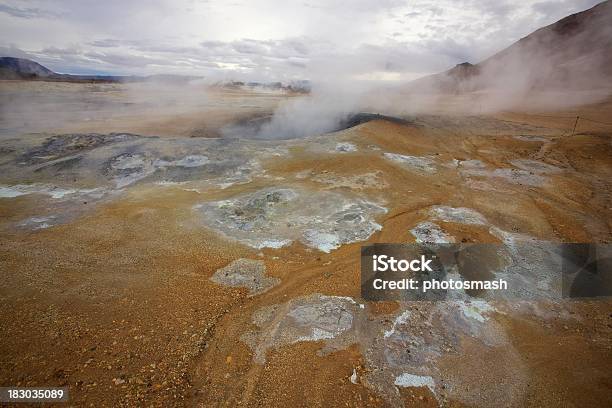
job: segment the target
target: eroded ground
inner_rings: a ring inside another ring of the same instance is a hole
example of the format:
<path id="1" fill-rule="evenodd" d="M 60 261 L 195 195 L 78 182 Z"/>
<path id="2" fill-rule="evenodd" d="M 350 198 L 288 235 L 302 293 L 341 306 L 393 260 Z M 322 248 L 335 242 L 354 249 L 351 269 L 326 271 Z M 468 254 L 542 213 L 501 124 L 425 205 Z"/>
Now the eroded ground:
<path id="1" fill-rule="evenodd" d="M 203 137 L 167 137 L 141 131 L 129 120 L 115 119 L 108 129 L 79 121 L 46 133 L 15 133 L 0 142 L 0 245 L 2 326 L 0 385 L 67 385 L 73 405 L 224 406 L 498 406 L 603 406 L 612 399 L 612 304 L 608 301 L 558 301 L 543 271 L 556 267 L 538 241 L 611 242 L 612 144 L 610 127 L 584 123 L 573 136 L 567 119 L 540 118 L 531 112 L 486 116 L 421 115 L 404 124 L 377 120 L 331 134 L 295 140 L 270 141 Z M 359 253 L 365 242 L 502 242 L 514 256 L 533 260 L 537 267 L 527 270 L 501 270 L 497 273 L 543 282 L 530 298 L 499 300 L 463 296 L 444 302 L 364 302 L 360 297 Z M 191 122 L 174 136 L 188 136 L 203 126 L 212 132 L 228 121 Z M 612 103 L 581 107 L 579 113 L 603 120 Z M 534 242 L 532 253 L 516 253 L 516 242 Z M 241 95 L 256 107 L 261 95 Z M 224 118 L 243 116 L 225 110 Z"/>

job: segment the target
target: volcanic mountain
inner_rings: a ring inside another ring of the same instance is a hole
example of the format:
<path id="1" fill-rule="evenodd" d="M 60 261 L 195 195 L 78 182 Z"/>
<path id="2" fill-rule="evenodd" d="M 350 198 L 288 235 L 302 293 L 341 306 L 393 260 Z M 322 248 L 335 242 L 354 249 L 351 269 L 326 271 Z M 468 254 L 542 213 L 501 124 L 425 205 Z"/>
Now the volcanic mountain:
<path id="1" fill-rule="evenodd" d="M 517 87 L 528 89 L 593 89 L 612 82 L 612 6 L 612 2 L 608 0 L 585 11 L 570 15 L 550 25 L 539 29 L 485 60 L 475 65 L 468 62 L 459 64 L 447 71 L 422 78 L 412 82 L 411 87 L 419 90 L 432 89 L 447 92 L 473 91 L 490 88 Z"/>
<path id="2" fill-rule="evenodd" d="M 57 74 L 38 63 L 27 59 L 8 57 L 0 57 L 0 79 L 23 79 L 46 78 L 54 77 Z"/>
<path id="3" fill-rule="evenodd" d="M 161 75 L 139 76 L 123 76 L 101 75 L 78 75 L 57 73 L 34 61 L 28 59 L 11 57 L 0 57 L 0 80 L 38 80 L 51 81 L 74 82 L 136 82 L 153 80 L 164 82 L 176 82 L 180 83 L 189 81 L 193 79 L 199 79 L 199 77 L 178 75 Z"/>

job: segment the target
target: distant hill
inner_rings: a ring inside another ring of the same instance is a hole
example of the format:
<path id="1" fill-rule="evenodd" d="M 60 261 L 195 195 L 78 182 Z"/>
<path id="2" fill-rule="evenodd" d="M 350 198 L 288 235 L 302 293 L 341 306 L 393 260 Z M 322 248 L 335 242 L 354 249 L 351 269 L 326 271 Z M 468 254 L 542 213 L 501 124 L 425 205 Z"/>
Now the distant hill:
<path id="1" fill-rule="evenodd" d="M 52 81 L 75 82 L 141 82 L 146 81 L 175 82 L 186 82 L 195 79 L 199 79 L 199 77 L 191 76 L 169 75 L 133 76 L 116 76 L 94 75 L 82 75 L 62 74 L 56 73 L 40 64 L 28 59 L 9 57 L 0 57 L 0 79 L 7 80 L 35 80 Z"/>
<path id="2" fill-rule="evenodd" d="M 447 71 L 419 79 L 410 84 L 412 89 L 433 89 L 448 92 L 471 91 L 490 88 L 518 86 L 536 89 L 559 88 L 592 89 L 601 86 L 603 80 L 612 85 L 612 1 L 605 1 L 585 11 L 568 16 L 548 26 L 539 29 L 487 59 L 475 65 L 466 62 L 458 65 Z"/>
<path id="3" fill-rule="evenodd" d="M 52 77 L 56 74 L 42 65 L 30 60 L 26 59 L 7 57 L 0 57 L 0 79 L 24 79 L 47 78 Z"/>
<path id="4" fill-rule="evenodd" d="M 130 81 L 142 79 L 138 77 L 104 76 L 92 75 L 78 75 L 62 74 L 56 73 L 40 64 L 34 61 L 28 59 L 9 57 L 0 57 L 0 79 L 17 80 L 35 80 L 58 81 L 91 82 L 115 82 Z"/>

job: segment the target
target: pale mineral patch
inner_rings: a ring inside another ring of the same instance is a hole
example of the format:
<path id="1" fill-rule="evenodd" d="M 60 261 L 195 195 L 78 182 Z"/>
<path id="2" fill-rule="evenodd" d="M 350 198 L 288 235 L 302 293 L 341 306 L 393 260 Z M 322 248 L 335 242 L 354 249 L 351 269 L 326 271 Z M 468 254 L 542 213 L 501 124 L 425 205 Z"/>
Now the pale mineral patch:
<path id="1" fill-rule="evenodd" d="M 508 283 L 508 290 L 497 292 L 499 298 L 522 299 L 559 300 L 561 296 L 561 279 L 558 278 L 558 274 L 563 268 L 563 259 L 557 245 L 552 242 L 537 239 L 530 235 L 505 231 L 492 225 L 488 230 L 492 235 L 502 240 L 506 248 L 509 259 L 507 265 L 495 272 L 496 277 L 505 279 Z"/>
<path id="2" fill-rule="evenodd" d="M 108 162 L 107 173 L 113 176 L 117 188 L 123 188 L 152 175 L 159 170 L 176 167 L 185 169 L 196 168 L 204 166 L 210 162 L 209 157 L 202 155 L 188 155 L 175 160 L 157 159 L 153 158 L 150 154 L 140 153 L 124 153 L 113 158 Z"/>
<path id="3" fill-rule="evenodd" d="M 402 400 L 395 387 L 427 387 L 438 399 L 437 389 L 445 389 L 444 393 L 454 399 L 462 400 L 479 401 L 481 389 L 467 390 L 440 369 L 440 362 L 449 357 L 460 355 L 465 352 L 464 341 L 480 343 L 483 347 L 496 347 L 500 355 L 515 363 L 506 365 L 501 369 L 503 378 L 524 380 L 524 371 L 519 359 L 515 361 L 516 353 L 505 334 L 503 327 L 493 319 L 486 318 L 494 309 L 486 301 L 476 300 L 469 304 L 464 301 L 454 301 L 426 303 L 418 302 L 414 305 L 405 305 L 411 308 L 400 310 L 393 322 L 391 329 L 377 332 L 382 334 L 374 341 L 375 347 L 366 346 L 365 353 L 367 367 L 376 367 L 367 373 L 362 383 L 376 390 L 382 390 L 388 403 L 393 406 L 402 406 Z M 360 332 L 369 333 L 370 328 L 360 326 Z M 385 324 L 386 319 L 373 324 Z M 461 306 L 469 306 L 466 311 Z M 367 319 L 368 325 L 373 320 Z"/>
<path id="4" fill-rule="evenodd" d="M 487 318 L 486 314 L 495 310 L 488 302 L 481 300 L 473 300 L 469 302 L 459 302 L 459 306 L 463 314 L 467 317 L 476 320 L 480 322 L 484 322 Z"/>
<path id="5" fill-rule="evenodd" d="M 482 169 L 486 168 L 486 165 L 480 160 L 475 159 L 471 159 L 469 160 L 463 160 L 459 161 L 458 165 L 463 168 L 470 169 Z"/>
<path id="6" fill-rule="evenodd" d="M 22 190 L 21 185 L 16 185 L 18 186 L 0 186 L 0 198 L 13 198 L 27 194 L 27 193 Z"/>
<path id="7" fill-rule="evenodd" d="M 251 295 L 259 294 L 266 291 L 280 283 L 280 279 L 266 276 L 265 265 L 263 261 L 259 260 L 243 259 L 241 258 L 218 270 L 214 273 L 210 280 L 216 283 L 233 287 L 244 287 L 248 289 Z"/>
<path id="8" fill-rule="evenodd" d="M 312 176 L 313 173 L 311 169 L 307 169 L 299 172 L 295 174 L 295 178 L 301 180 L 306 179 Z"/>
<path id="9" fill-rule="evenodd" d="M 209 163 L 208 157 L 203 155 L 189 155 L 174 161 L 169 162 L 169 166 L 186 167 L 199 167 Z"/>
<path id="10" fill-rule="evenodd" d="M 546 142 L 550 140 L 546 138 L 541 136 L 531 135 L 516 135 L 515 134 L 514 139 L 522 141 L 531 142 Z"/>
<path id="11" fill-rule="evenodd" d="M 0 198 L 13 198 L 24 195 L 33 194 L 40 194 L 49 196 L 52 198 L 57 200 L 62 199 L 68 196 L 91 196 L 94 198 L 98 198 L 105 194 L 104 189 L 100 188 L 84 189 L 68 189 L 56 186 L 35 184 L 28 185 L 0 186 Z"/>
<path id="12" fill-rule="evenodd" d="M 155 167 L 151 158 L 143 154 L 124 153 L 111 159 L 108 164 L 107 172 L 113 176 L 113 180 L 117 188 L 123 188 L 149 176 L 155 172 L 157 168 Z"/>
<path id="13" fill-rule="evenodd" d="M 451 236 L 444 231 L 436 224 L 428 221 L 425 221 L 420 223 L 412 229 L 410 231 L 415 238 L 417 243 L 455 243 L 455 238 Z"/>
<path id="14" fill-rule="evenodd" d="M 341 245 L 341 241 L 340 237 L 336 234 L 332 233 L 319 231 L 315 230 L 305 230 L 303 236 L 303 238 L 306 244 L 311 247 L 316 248 L 323 252 L 328 253 L 337 248 Z"/>
<path id="15" fill-rule="evenodd" d="M 288 188 L 270 188 L 220 201 L 204 203 L 194 208 L 202 214 L 204 223 L 229 238 L 235 239 L 254 248 L 274 247 L 283 246 L 293 241 L 300 241 L 306 245 L 324 252 L 329 252 L 343 244 L 366 240 L 375 232 L 381 229 L 381 225 L 375 221 L 374 216 L 385 213 L 385 208 L 365 200 L 330 192 L 317 192 Z"/>
<path id="16" fill-rule="evenodd" d="M 34 230 L 45 229 L 50 227 L 54 225 L 53 222 L 58 218 L 54 215 L 47 216 L 37 216 L 31 217 L 17 224 L 22 227 L 26 227 Z"/>
<path id="17" fill-rule="evenodd" d="M 329 296 L 315 294 L 304 297 L 296 298 L 284 304 L 265 307 L 261 309 L 253 315 L 253 322 L 259 329 L 244 335 L 241 339 L 253 349 L 255 361 L 261 364 L 265 361 L 265 356 L 268 349 L 277 348 L 284 345 L 307 341 L 332 341 L 352 329 L 354 316 L 358 309 L 356 303 L 343 297 Z"/>
<path id="18" fill-rule="evenodd" d="M 384 337 L 386 338 L 392 336 L 395 332 L 397 326 L 401 325 L 406 324 L 412 315 L 411 311 L 407 310 L 406 310 L 394 319 L 391 329 L 384 332 Z"/>
<path id="19" fill-rule="evenodd" d="M 526 159 L 517 159 L 510 162 L 513 166 L 523 170 L 540 174 L 550 174 L 559 173 L 563 171 L 562 169 L 553 165 L 543 162 L 534 160 Z"/>
<path id="20" fill-rule="evenodd" d="M 338 152 L 342 153 L 353 152 L 357 151 L 357 147 L 353 144 L 348 142 L 341 142 L 336 144 L 335 151 Z"/>
<path id="21" fill-rule="evenodd" d="M 240 165 L 224 174 L 223 176 L 217 184 L 221 189 L 225 189 L 231 186 L 236 185 L 246 184 L 252 181 L 253 176 L 260 175 L 264 173 L 259 162 L 259 161 L 253 159 L 241 165 Z"/>
<path id="22" fill-rule="evenodd" d="M 349 378 L 352 384 L 358 384 L 358 377 L 356 369 L 354 367 L 352 374 Z"/>
<path id="23" fill-rule="evenodd" d="M 439 206 L 435 206 L 430 209 L 430 214 L 434 220 L 467 224 L 483 225 L 487 223 L 486 218 L 473 209 L 462 207 Z"/>
<path id="24" fill-rule="evenodd" d="M 451 168 L 453 169 L 458 167 L 460 162 L 458 159 L 453 158 L 451 161 L 443 164 L 444 167 Z"/>
<path id="25" fill-rule="evenodd" d="M 432 393 L 435 393 L 435 382 L 431 376 L 424 376 L 416 375 L 408 373 L 404 373 L 399 376 L 395 378 L 394 385 L 402 387 L 426 387 L 431 390 Z"/>
<path id="26" fill-rule="evenodd" d="M 543 186 L 548 180 L 547 178 L 529 171 L 520 169 L 510 168 L 498 168 L 493 170 L 475 169 L 465 169 L 461 171 L 463 175 L 470 177 L 478 177 L 485 178 L 502 179 L 507 182 L 512 184 L 533 186 L 538 187 Z"/>
<path id="27" fill-rule="evenodd" d="M 436 167 L 435 162 L 432 158 L 424 156 L 413 156 L 384 152 L 384 157 L 394 162 L 402 165 L 405 167 L 424 172 L 429 173 L 436 173 Z"/>

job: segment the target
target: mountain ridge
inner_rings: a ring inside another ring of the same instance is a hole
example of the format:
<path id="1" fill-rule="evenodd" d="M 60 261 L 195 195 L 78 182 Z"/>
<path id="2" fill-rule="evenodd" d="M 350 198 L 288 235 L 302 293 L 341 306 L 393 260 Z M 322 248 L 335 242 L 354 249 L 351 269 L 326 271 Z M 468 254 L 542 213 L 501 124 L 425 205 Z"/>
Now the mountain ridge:
<path id="1" fill-rule="evenodd" d="M 125 76 L 103 75 L 85 75 L 63 74 L 57 73 L 51 70 L 37 62 L 25 58 L 7 57 L 0 57 L 0 79 L 11 80 L 36 80 L 66 82 L 105 82 L 109 83 L 130 82 L 140 82 L 154 80 L 158 80 L 168 82 L 185 82 L 196 79 L 200 79 L 202 77 L 164 74 L 145 76 Z"/>
<path id="2" fill-rule="evenodd" d="M 612 24 L 612 2 L 608 0 L 598 4 L 589 9 L 565 17 L 552 24 L 540 28 L 475 65 L 465 61 L 446 71 L 421 78 L 411 82 L 409 86 L 415 89 L 431 89 L 449 92 L 476 91 L 492 87 L 501 86 L 504 79 L 508 79 L 508 84 L 519 84 L 529 89 L 539 88 L 562 87 L 590 88 L 599 86 L 593 75 L 598 79 L 612 80 Z"/>

